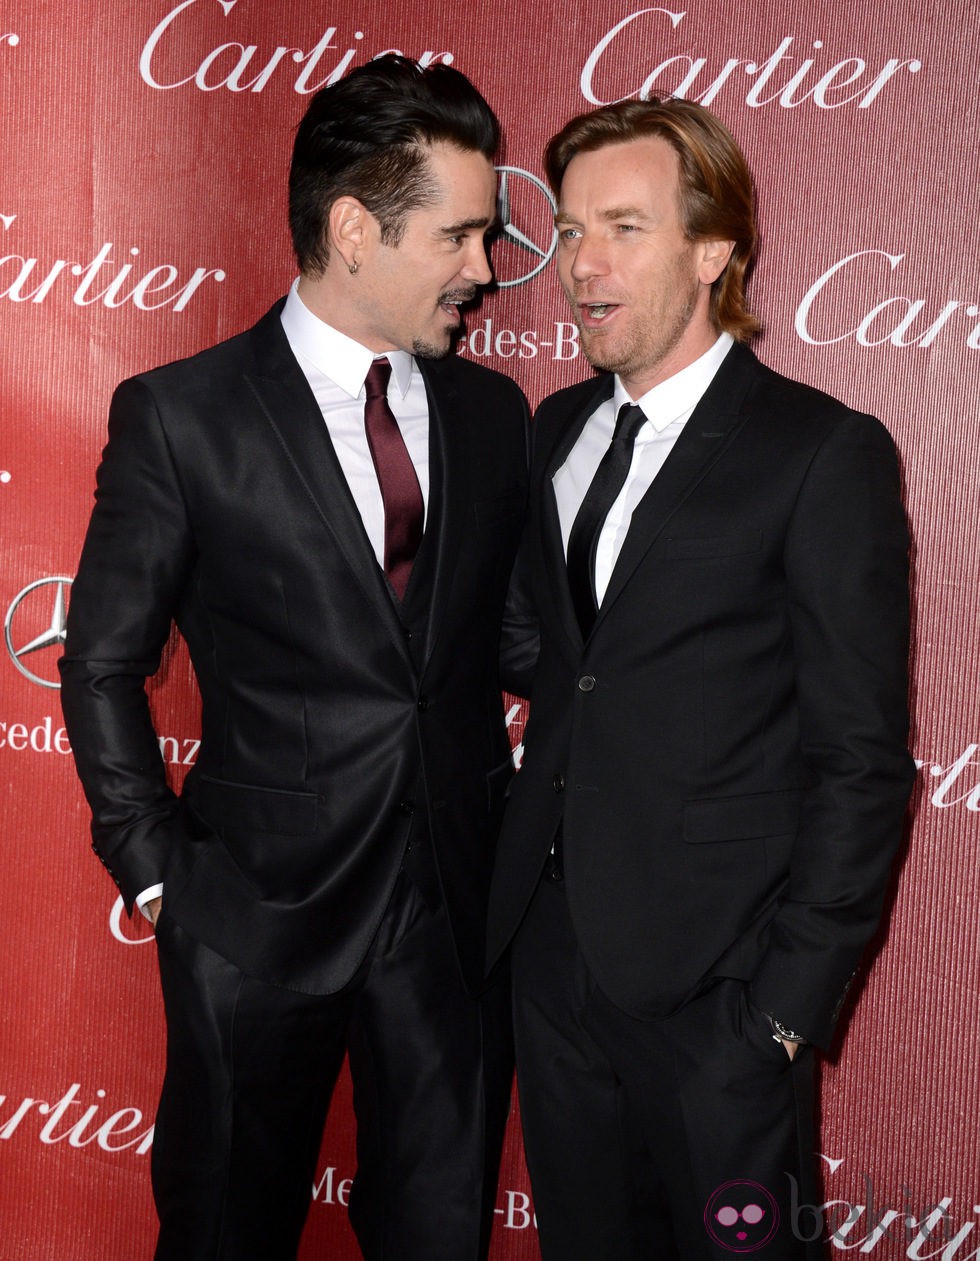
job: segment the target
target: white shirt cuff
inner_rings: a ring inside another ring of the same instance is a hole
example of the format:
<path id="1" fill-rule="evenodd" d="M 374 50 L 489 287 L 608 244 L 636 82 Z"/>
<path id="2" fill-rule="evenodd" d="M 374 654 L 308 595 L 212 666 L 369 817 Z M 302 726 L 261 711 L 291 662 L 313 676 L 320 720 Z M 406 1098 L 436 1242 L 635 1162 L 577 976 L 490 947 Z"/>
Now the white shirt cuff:
<path id="1" fill-rule="evenodd" d="M 137 907 L 147 920 L 150 920 L 150 915 L 145 909 L 148 902 L 163 895 L 163 884 L 160 883 L 148 888 L 138 895 L 135 901 Z"/>

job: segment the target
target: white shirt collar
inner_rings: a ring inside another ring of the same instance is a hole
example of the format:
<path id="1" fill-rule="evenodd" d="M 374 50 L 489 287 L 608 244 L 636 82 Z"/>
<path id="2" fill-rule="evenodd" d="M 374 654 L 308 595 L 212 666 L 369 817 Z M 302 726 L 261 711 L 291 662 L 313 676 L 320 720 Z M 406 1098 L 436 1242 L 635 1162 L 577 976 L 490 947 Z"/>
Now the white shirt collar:
<path id="1" fill-rule="evenodd" d="M 290 288 L 281 316 L 282 325 L 293 353 L 301 356 L 332 381 L 353 400 L 361 394 L 367 373 L 374 359 L 380 356 L 317 317 L 304 304 L 297 291 L 298 278 Z M 393 378 L 402 397 L 408 393 L 414 367 L 413 355 L 403 350 L 387 351 L 385 357 L 391 362 Z"/>
<path id="2" fill-rule="evenodd" d="M 733 343 L 732 335 L 724 331 L 703 355 L 674 375 L 655 386 L 636 401 L 656 430 L 661 433 L 670 425 L 691 412 L 704 394 Z M 625 403 L 633 402 L 617 375 L 615 379 L 613 400 L 616 411 Z"/>

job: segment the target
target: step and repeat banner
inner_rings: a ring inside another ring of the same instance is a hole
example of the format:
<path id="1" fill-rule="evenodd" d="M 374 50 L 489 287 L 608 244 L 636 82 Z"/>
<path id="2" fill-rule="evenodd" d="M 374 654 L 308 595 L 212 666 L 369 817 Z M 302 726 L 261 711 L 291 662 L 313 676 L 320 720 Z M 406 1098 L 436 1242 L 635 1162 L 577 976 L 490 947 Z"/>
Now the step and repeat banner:
<path id="1" fill-rule="evenodd" d="M 503 233 L 493 252 L 497 286 L 470 316 L 462 353 L 514 375 L 533 402 L 588 372 L 553 272 L 553 205 L 539 162 L 545 140 L 574 112 L 625 97 L 680 94 L 710 105 L 739 138 L 757 177 L 762 246 L 749 294 L 766 327 L 755 348 L 767 363 L 882 417 L 900 448 L 914 544 L 914 753 L 921 768 L 908 836 L 890 895 L 891 919 L 855 993 L 847 1035 L 820 1073 L 820 1146 L 829 1254 L 956 1261 L 980 1257 L 980 966 L 978 962 L 980 770 L 977 619 L 980 503 L 980 237 L 977 218 L 980 27 L 972 0 L 891 0 L 868 7 L 839 0 L 557 0 L 535 7 L 509 0 L 471 9 L 435 0 L 403 6 L 336 0 L 116 0 L 111 4 L 0 0 L 0 608 L 5 634 L 0 654 L 0 1261 L 120 1261 L 151 1256 L 155 1227 L 148 1173 L 165 1032 L 147 923 L 128 920 L 88 842 L 88 820 L 60 714 L 56 665 L 112 387 L 126 375 L 195 351 L 251 324 L 291 283 L 293 268 L 286 224 L 286 178 L 293 131 L 312 92 L 388 49 L 455 65 L 470 75 L 500 113 L 507 139 L 499 161 Z M 354 1169 L 351 1091 L 345 1074 L 333 1098 L 301 1258 L 358 1256 L 344 1211 Z M 187 657 L 175 638 L 150 692 L 164 760 L 176 786 L 196 758 L 197 701 Z M 507 1138 L 496 1208 L 493 1261 L 534 1261 L 539 1252 L 516 1112 Z M 525 711 L 504 698 L 517 750 Z"/>

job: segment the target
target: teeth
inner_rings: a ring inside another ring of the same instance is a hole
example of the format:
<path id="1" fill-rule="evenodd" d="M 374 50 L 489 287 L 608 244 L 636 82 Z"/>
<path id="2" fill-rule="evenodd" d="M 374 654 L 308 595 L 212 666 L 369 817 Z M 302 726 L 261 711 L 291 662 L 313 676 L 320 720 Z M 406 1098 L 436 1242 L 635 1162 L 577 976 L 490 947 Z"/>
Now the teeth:
<path id="1" fill-rule="evenodd" d="M 598 304 L 589 304 L 589 309 L 593 315 L 599 318 L 603 317 L 609 309 L 609 304 L 600 303 Z"/>

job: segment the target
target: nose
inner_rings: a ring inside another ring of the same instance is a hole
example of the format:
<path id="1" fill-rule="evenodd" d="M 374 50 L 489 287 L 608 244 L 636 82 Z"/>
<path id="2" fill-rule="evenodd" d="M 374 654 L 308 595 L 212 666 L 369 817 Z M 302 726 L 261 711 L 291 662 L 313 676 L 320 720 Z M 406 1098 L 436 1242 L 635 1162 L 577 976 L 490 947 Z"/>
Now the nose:
<path id="1" fill-rule="evenodd" d="M 600 241 L 593 235 L 584 234 L 574 242 L 570 251 L 569 272 L 572 279 L 578 282 L 584 282 L 594 277 L 606 274 L 609 270 L 608 259 Z"/>
<path id="2" fill-rule="evenodd" d="M 474 236 L 468 243 L 466 257 L 460 271 L 460 275 L 469 282 L 483 286 L 489 284 L 492 278 L 492 273 L 483 237 Z"/>

